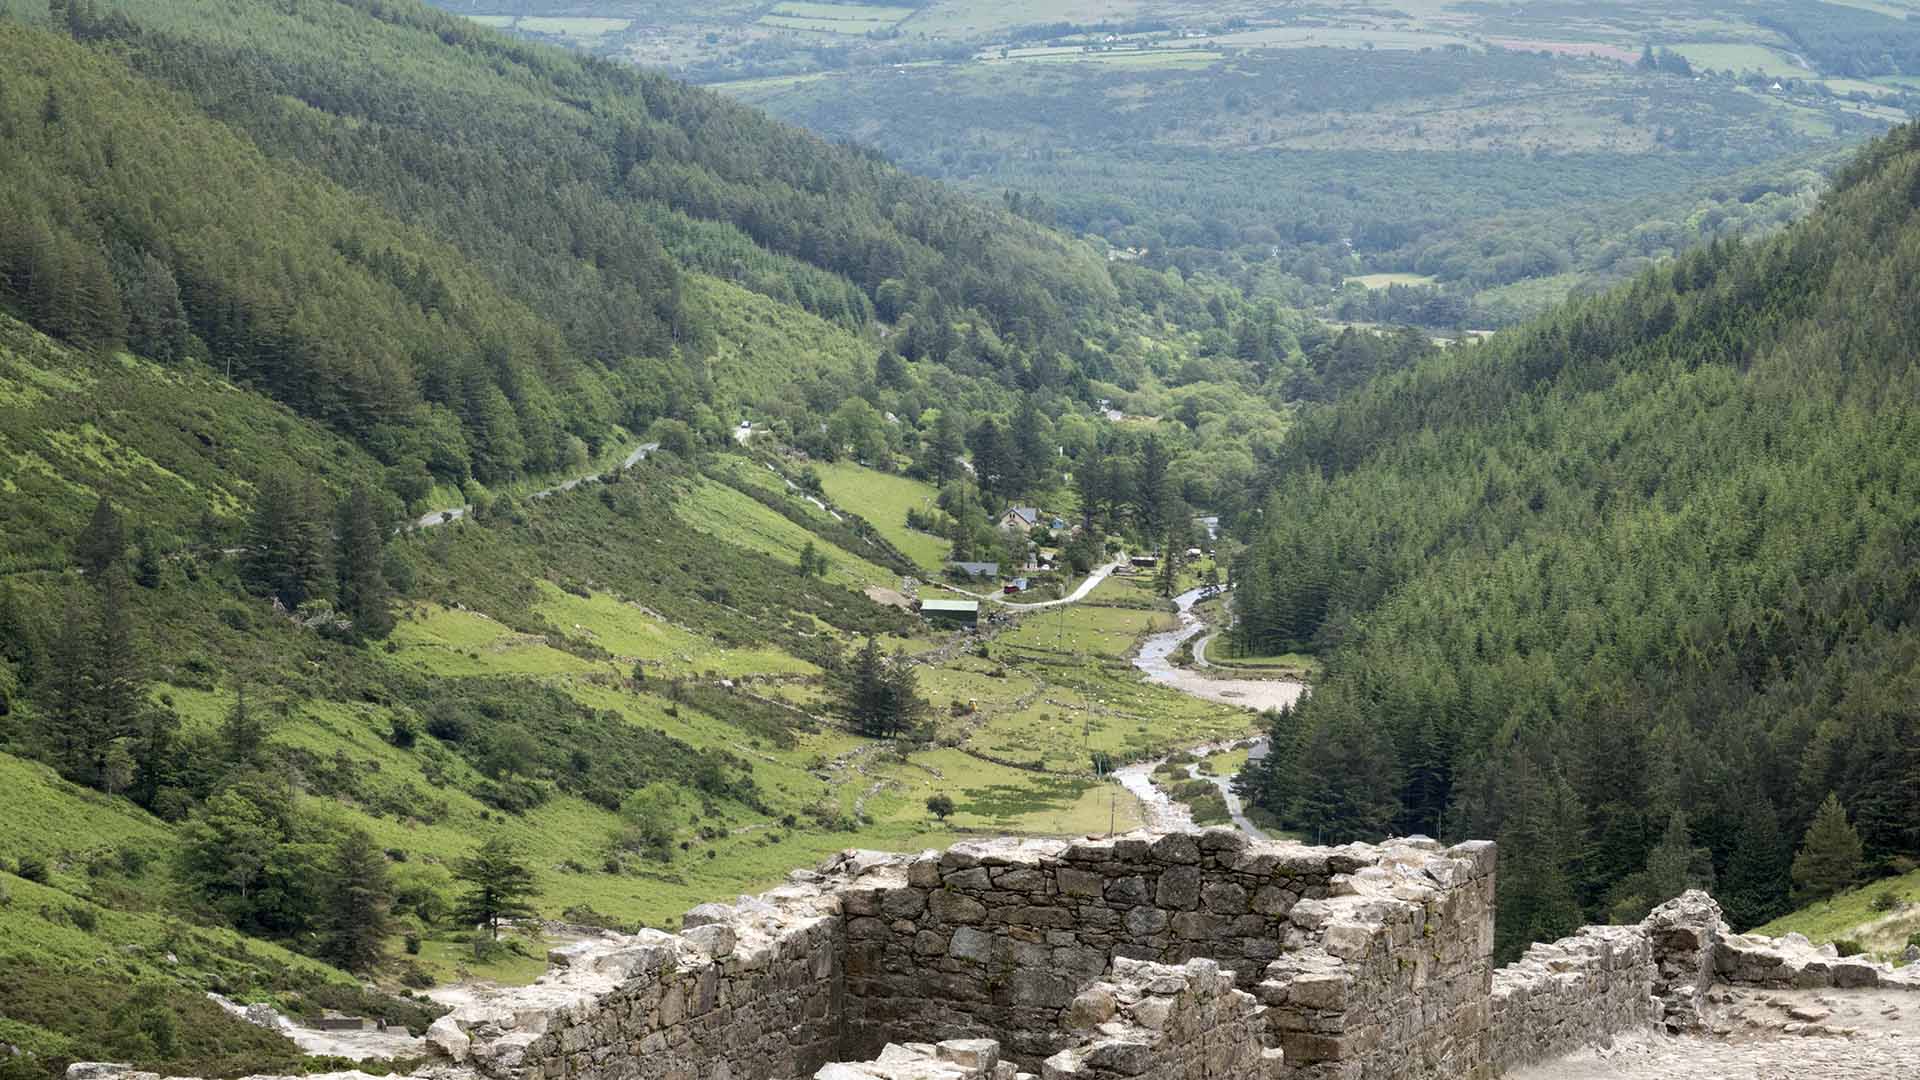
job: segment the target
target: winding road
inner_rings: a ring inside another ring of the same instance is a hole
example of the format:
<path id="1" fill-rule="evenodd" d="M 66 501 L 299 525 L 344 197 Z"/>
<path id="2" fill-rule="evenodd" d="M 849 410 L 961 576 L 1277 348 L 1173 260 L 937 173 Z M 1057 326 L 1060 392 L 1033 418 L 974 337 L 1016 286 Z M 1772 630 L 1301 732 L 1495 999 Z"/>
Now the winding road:
<path id="1" fill-rule="evenodd" d="M 1049 601 L 1023 602 L 1006 601 L 1001 594 L 979 593 L 949 585 L 941 587 L 979 600 L 993 602 L 1015 611 L 1035 611 L 1072 604 L 1081 601 L 1126 562 L 1123 558 L 1115 560 L 1094 570 L 1073 592 L 1064 597 Z"/>
<path id="2" fill-rule="evenodd" d="M 459 520 L 469 515 L 474 510 L 470 504 L 432 511 L 419 516 L 410 523 L 413 529 L 428 529 Z M 597 479 L 601 474 L 597 472 L 576 477 L 551 487 L 532 492 L 528 498 L 541 499 L 557 493 L 574 490 L 583 483 Z M 658 442 L 648 442 L 637 447 L 623 459 L 620 469 L 631 468 L 660 447 Z"/>

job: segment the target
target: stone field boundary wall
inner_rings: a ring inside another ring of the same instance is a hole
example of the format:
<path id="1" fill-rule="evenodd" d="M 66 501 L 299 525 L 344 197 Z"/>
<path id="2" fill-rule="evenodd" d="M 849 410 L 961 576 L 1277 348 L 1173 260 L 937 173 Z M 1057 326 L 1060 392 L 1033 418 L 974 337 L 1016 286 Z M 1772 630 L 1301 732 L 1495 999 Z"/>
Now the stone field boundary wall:
<path id="1" fill-rule="evenodd" d="M 431 1026 L 426 1041 L 441 1058 L 420 1080 L 1180 1080 L 1477 1080 L 1645 1028 L 1700 1032 L 1709 986 L 1920 988 L 1920 965 L 1899 969 L 1814 948 L 1792 934 L 1780 941 L 1730 934 L 1711 898 L 1694 891 L 1666 903 L 1635 927 L 1596 927 L 1533 949 L 1508 969 L 1492 970 L 1495 848 L 1485 841 L 1446 846 L 1421 838 L 1327 848 L 1253 841 L 1230 829 L 1079 840 L 990 840 L 907 856 L 850 850 L 762 895 L 689 910 L 680 933 L 610 934 L 551 952 L 549 970 L 532 985 L 480 992 Z M 105 1080 L 132 1072 L 127 1066 L 80 1062 L 74 1080 Z"/>
<path id="2" fill-rule="evenodd" d="M 1138 961 L 1177 966 L 1204 959 L 1252 1005 L 1263 1047 L 1281 1050 L 1260 1065 L 1275 1077 L 1488 1076 L 1492 1057 L 1488 1028 L 1494 849 L 1482 841 L 1447 849 L 1426 839 L 1328 848 L 1255 842 L 1230 829 L 1079 841 L 992 840 L 909 857 L 851 851 L 760 896 L 692 910 L 680 935 L 648 932 L 616 948 L 555 955 L 556 968 L 532 988 L 464 1008 L 436 1026 L 449 1055 L 498 1080 L 786 1080 L 904 1046 L 990 1039 L 1016 1068 L 1031 1072 L 1090 1038 L 1069 1013 L 1082 990 Z"/>
<path id="3" fill-rule="evenodd" d="M 1862 957 L 1840 958 L 1831 945 L 1815 948 L 1797 934 L 1778 939 L 1730 933 L 1718 906 L 1706 893 L 1695 890 L 1662 904 L 1638 925 L 1589 927 L 1568 938 L 1532 946 L 1519 961 L 1494 973 L 1492 988 L 1492 1053 L 1495 1069 L 1504 1071 L 1564 1055 L 1591 1045 L 1605 1045 L 1613 1036 L 1658 1027 L 1672 1034 L 1698 1033 L 1707 1026 L 1703 1013 L 1710 988 L 1717 984 L 1774 989 L 1840 989 L 1878 987 L 1920 989 L 1920 965 L 1899 969 Z"/>

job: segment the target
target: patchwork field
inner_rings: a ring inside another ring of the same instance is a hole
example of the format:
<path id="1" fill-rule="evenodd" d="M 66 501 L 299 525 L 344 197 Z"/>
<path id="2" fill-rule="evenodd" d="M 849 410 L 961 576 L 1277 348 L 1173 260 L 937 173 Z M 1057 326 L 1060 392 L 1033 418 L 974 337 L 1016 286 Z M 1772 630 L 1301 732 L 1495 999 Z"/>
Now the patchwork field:
<path id="1" fill-rule="evenodd" d="M 906 477 L 881 472 L 850 462 L 816 464 L 826 495 L 832 503 L 867 520 L 878 533 L 929 574 L 940 572 L 946 561 L 950 545 L 943 538 L 908 529 L 904 523 L 908 509 L 927 509 L 933 506 L 938 493 L 932 486 Z"/>
<path id="2" fill-rule="evenodd" d="M 787 1 L 778 4 L 758 20 L 760 25 L 833 34 L 862 35 L 892 27 L 914 14 L 915 9 L 908 7 L 871 6 L 860 4 L 812 3 Z"/>
<path id="3" fill-rule="evenodd" d="M 1407 273 L 1376 273 L 1351 277 L 1345 280 L 1349 284 L 1359 284 L 1370 290 L 1381 290 L 1395 285 L 1412 286 L 1420 286 L 1436 284 L 1437 279 L 1431 276 Z"/>
<path id="4" fill-rule="evenodd" d="M 1809 69 L 1794 62 L 1792 58 L 1781 50 L 1763 45 L 1689 42 L 1674 45 L 1672 50 L 1686 57 L 1696 68 L 1740 72 L 1756 70 L 1770 76 L 1783 77 L 1807 77 L 1813 74 Z"/>

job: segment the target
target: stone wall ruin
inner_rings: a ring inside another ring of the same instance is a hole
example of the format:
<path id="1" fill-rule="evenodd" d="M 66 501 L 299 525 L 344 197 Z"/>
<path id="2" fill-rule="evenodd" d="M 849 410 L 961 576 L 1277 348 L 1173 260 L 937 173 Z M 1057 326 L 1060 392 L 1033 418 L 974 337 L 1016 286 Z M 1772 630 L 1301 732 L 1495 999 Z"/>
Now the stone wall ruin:
<path id="1" fill-rule="evenodd" d="M 532 989 L 462 1009 L 440 1026 L 449 1054 L 500 1080 L 779 1080 L 808 1076 L 837 1061 L 909 1057 L 908 1046 L 932 1047 L 986 1040 L 1018 1071 L 1042 1073 L 1103 1037 L 1075 1020 L 1084 993 L 1160 964 L 1160 983 L 1229 984 L 1235 997 L 1200 1010 L 1259 1033 L 1258 1073 L 1276 1077 L 1489 1076 L 1488 1008 L 1494 855 L 1491 843 L 1443 847 L 1425 839 L 1329 848 L 1255 842 L 1229 829 L 1078 841 L 994 840 L 909 857 L 852 852 L 759 897 L 693 909 L 681 935 L 652 932 L 590 957 L 556 956 L 556 968 Z M 1157 1030 L 1167 1061 L 1212 1061 L 1177 1025 Z M 1099 1072 L 1097 1057 L 1076 1059 L 1082 1076 Z M 1169 1065 L 1167 1075 L 1217 1075 Z"/>
<path id="2" fill-rule="evenodd" d="M 1330 848 L 1252 841 L 1228 829 L 1075 841 L 993 840 L 910 856 L 850 851 L 759 896 L 692 909 L 678 934 L 614 935 L 553 951 L 549 970 L 535 984 L 480 994 L 434 1024 L 427 1039 L 445 1059 L 432 1076 L 504 1080 L 1366 1080 L 1483 1078 L 1642 1029 L 1701 1032 L 1720 987 L 1920 987 L 1920 964 L 1901 970 L 1787 939 L 1732 935 L 1705 893 L 1684 894 L 1633 927 L 1590 927 L 1565 940 L 1536 946 L 1510 968 L 1492 970 L 1494 845 L 1478 841 L 1449 848 L 1424 838 Z"/>

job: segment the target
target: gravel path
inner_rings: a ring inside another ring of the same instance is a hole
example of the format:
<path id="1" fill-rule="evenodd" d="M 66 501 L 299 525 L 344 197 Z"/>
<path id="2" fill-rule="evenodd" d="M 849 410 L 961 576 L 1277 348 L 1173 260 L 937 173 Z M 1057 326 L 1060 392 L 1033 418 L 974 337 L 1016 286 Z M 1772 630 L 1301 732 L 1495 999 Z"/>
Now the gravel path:
<path id="1" fill-rule="evenodd" d="M 1508 1073 L 1505 1080 L 1658 1080 L 1683 1077 L 1706 1080 L 1908 1080 L 1920 1077 L 1920 996 L 1905 990 L 1721 990 L 1715 990 L 1709 1019 L 1718 1038 L 1672 1038 L 1645 1032 L 1616 1039 L 1611 1047 L 1591 1049 Z"/>
<path id="2" fill-rule="evenodd" d="M 1909 1080 L 1920 1075 L 1920 1038 L 1786 1038 L 1740 1043 L 1646 1036 L 1617 1041 L 1610 1051 L 1590 1051 L 1505 1074 L 1507 1080 L 1787 1080 Z"/>

